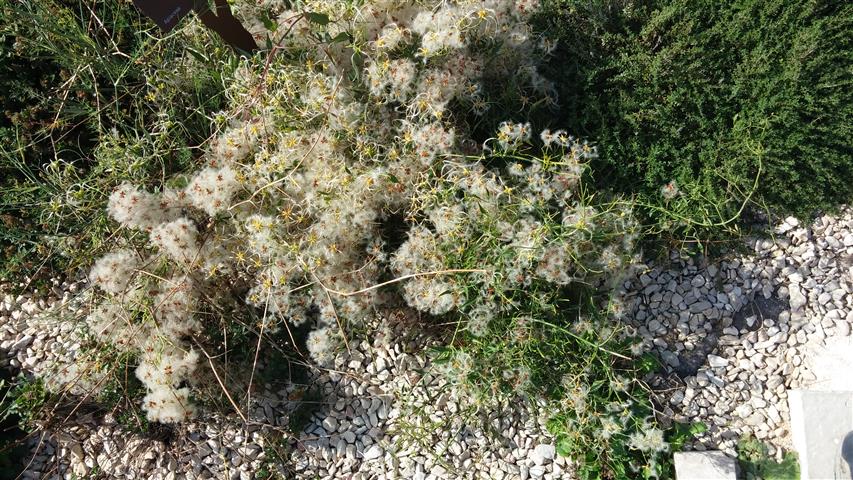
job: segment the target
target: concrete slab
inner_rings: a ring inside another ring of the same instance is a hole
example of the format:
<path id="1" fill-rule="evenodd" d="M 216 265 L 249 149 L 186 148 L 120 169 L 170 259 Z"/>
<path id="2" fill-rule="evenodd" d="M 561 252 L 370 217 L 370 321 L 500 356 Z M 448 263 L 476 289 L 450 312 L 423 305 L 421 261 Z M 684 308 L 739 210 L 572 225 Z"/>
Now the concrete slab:
<path id="1" fill-rule="evenodd" d="M 814 377 L 811 381 L 801 381 L 801 389 L 806 390 L 835 391 L 853 391 L 853 375 L 850 375 L 850 368 L 853 363 L 853 337 L 831 337 L 826 339 L 824 344 L 810 345 L 802 351 L 804 368 Z"/>
<path id="2" fill-rule="evenodd" d="M 677 480 L 736 480 L 737 476 L 736 464 L 734 459 L 719 451 L 695 451 L 691 452 L 676 452 L 674 455 L 674 461 Z"/>
<path id="3" fill-rule="evenodd" d="M 802 480 L 850 479 L 853 463 L 853 391 L 831 391 L 789 390 L 788 395 L 791 423 L 791 430 L 794 447 L 798 454 Z"/>

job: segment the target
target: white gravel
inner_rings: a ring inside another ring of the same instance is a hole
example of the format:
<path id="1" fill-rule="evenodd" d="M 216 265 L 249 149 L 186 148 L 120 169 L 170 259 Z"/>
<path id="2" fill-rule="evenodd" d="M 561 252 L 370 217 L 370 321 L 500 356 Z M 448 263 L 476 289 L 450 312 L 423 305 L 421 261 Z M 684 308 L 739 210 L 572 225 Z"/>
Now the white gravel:
<path id="1" fill-rule="evenodd" d="M 302 432 L 288 433 L 289 418 L 300 403 L 298 386 L 258 388 L 246 424 L 235 415 L 206 414 L 179 427 L 166 439 L 127 433 L 108 415 L 77 412 L 30 437 L 33 455 L 23 478 L 70 478 L 98 471 L 110 478 L 210 478 L 253 479 L 265 471 L 277 471 L 285 478 L 393 479 L 572 479 L 571 466 L 556 454 L 540 418 L 520 404 L 476 412 L 460 391 L 427 373 L 426 349 L 433 340 L 407 334 L 415 330 L 401 314 L 373 325 L 372 341 L 352 342 L 330 370 L 316 373 L 312 381 L 322 399 Z M 808 229 L 791 217 L 777 227 L 774 238 L 748 240 L 749 254 L 730 254 L 712 264 L 703 258 L 681 258 L 675 253 L 666 265 L 653 266 L 624 285 L 626 300 L 634 305 L 627 321 L 666 365 L 666 373 L 648 379 L 658 390 L 664 413 L 677 421 L 703 421 L 711 428 L 691 446 L 696 449 L 720 449 L 732 455 L 736 439 L 747 433 L 769 442 L 777 455 L 790 446 L 786 389 L 830 381 L 814 360 L 814 351 L 848 347 L 853 315 L 853 210 L 836 217 L 821 217 Z M 76 286 L 56 283 L 53 301 L 0 295 L 0 363 L 51 380 L 58 370 L 70 367 L 79 354 L 81 340 L 71 326 L 52 313 L 58 304 L 84 298 Z"/>
<path id="2" fill-rule="evenodd" d="M 254 404 L 247 424 L 235 415 L 207 415 L 176 428 L 168 441 L 125 432 L 110 415 L 73 414 L 65 422 L 57 422 L 30 440 L 33 456 L 24 478 L 69 478 L 99 472 L 110 478 L 190 479 L 199 478 L 253 479 L 262 471 L 277 472 L 284 478 L 307 479 L 494 479 L 513 478 L 554 480 L 573 477 L 567 460 L 556 456 L 542 422 L 521 405 L 487 411 L 472 411 L 463 394 L 430 373 L 424 352 L 432 341 L 426 336 L 411 338 L 406 333 L 418 330 L 396 320 L 374 324 L 373 342 L 350 343 L 350 350 L 338 355 L 333 369 L 316 373 L 313 384 L 323 398 L 302 432 L 287 432 L 288 418 L 300 404 L 299 385 L 276 390 L 269 385 L 253 394 Z M 81 344 L 71 327 L 52 314 L 57 306 L 74 298 L 74 286 L 60 285 L 65 300 L 34 301 L 26 297 L 6 298 L 0 309 L 0 346 L 5 364 L 49 379 L 58 370 L 73 364 Z"/>
<path id="3" fill-rule="evenodd" d="M 838 339 L 850 336 L 853 310 L 853 211 L 849 207 L 838 217 L 823 216 L 807 229 L 791 217 L 777 227 L 773 238 L 747 240 L 748 254 L 730 254 L 710 265 L 706 258 L 683 258 L 674 253 L 668 266 L 653 266 L 623 287 L 634 309 L 631 322 L 650 350 L 658 354 L 666 366 L 666 374 L 652 378 L 651 383 L 662 391 L 660 398 L 666 414 L 678 421 L 702 421 L 711 428 L 692 446 L 697 449 L 720 449 L 733 456 L 736 441 L 741 435 L 751 434 L 770 443 L 772 452 L 781 457 L 782 449 L 791 449 L 786 389 L 812 387 L 817 381 L 830 382 L 826 368 L 815 371 L 814 353 L 826 349 L 825 344 L 838 345 Z"/>

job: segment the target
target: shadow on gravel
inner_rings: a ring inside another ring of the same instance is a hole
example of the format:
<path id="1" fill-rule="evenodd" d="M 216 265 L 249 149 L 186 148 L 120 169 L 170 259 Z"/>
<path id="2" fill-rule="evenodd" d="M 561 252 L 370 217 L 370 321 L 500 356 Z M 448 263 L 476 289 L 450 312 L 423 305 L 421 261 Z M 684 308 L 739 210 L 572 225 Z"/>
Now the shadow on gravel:
<path id="1" fill-rule="evenodd" d="M 759 295 L 750 301 L 734 314 L 733 319 L 733 326 L 739 330 L 744 329 L 751 331 L 755 331 L 761 328 L 763 319 L 769 318 L 775 321 L 783 311 L 788 310 L 788 302 L 780 299 L 773 295 L 769 299 Z M 751 325 L 748 320 L 751 316 L 756 318 Z"/>
<path id="2" fill-rule="evenodd" d="M 12 385 L 12 377 L 11 372 L 5 369 L 0 369 L 0 480 L 9 480 L 17 478 L 23 471 L 24 462 L 29 452 L 25 444 L 26 432 L 19 428 L 19 417 L 11 412 L 13 399 L 11 395 Z"/>
<path id="3" fill-rule="evenodd" d="M 759 330 L 762 326 L 762 321 L 766 318 L 777 319 L 781 313 L 788 309 L 788 303 L 774 295 L 766 299 L 759 291 L 746 304 L 733 314 L 731 325 L 739 330 L 746 329 L 751 332 Z M 677 355 L 678 365 L 672 368 L 673 372 L 682 379 L 696 375 L 701 367 L 706 363 L 708 357 L 717 347 L 725 325 L 722 319 L 715 319 L 710 321 L 713 329 L 691 350 L 686 350 Z"/>
<path id="4" fill-rule="evenodd" d="M 678 356 L 679 362 L 678 366 L 673 368 L 673 371 L 683 380 L 688 377 L 696 375 L 701 367 L 706 363 L 707 357 L 716 348 L 723 329 L 722 323 L 718 320 L 714 320 L 714 329 L 703 338 L 701 343 L 697 344 L 693 350 L 683 352 Z"/>

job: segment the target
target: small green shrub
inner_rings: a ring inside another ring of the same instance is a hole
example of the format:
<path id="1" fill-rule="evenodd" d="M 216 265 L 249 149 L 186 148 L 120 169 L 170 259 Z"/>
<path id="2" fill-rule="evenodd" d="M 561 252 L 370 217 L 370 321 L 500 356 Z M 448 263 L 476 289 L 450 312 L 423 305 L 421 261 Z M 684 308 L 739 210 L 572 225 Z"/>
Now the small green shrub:
<path id="1" fill-rule="evenodd" d="M 737 447 L 739 464 L 745 480 L 798 480 L 800 476 L 799 466 L 796 454 L 792 452 L 785 452 L 782 462 L 778 462 L 770 456 L 766 445 L 755 437 L 744 437 L 739 440 Z"/>
<path id="2" fill-rule="evenodd" d="M 550 145 L 534 156 L 525 142 L 507 142 L 501 133 L 520 128 L 503 125 L 495 140 L 495 152 L 480 159 L 460 159 L 444 166 L 443 175 L 425 184 L 415 199 L 419 220 L 390 263 L 403 278 L 422 272 L 447 272 L 455 275 L 425 275 L 406 280 L 403 297 L 417 309 L 437 315 L 450 310 L 456 326 L 448 346 L 439 350 L 436 362 L 443 376 L 464 390 L 472 406 L 492 406 L 496 400 L 546 398 L 550 405 L 549 431 L 555 436 L 557 452 L 577 461 L 580 478 L 620 478 L 626 475 L 654 475 L 661 467 L 659 457 L 669 449 L 662 430 L 655 427 L 651 408 L 630 353 L 631 343 L 611 317 L 601 316 L 602 305 L 618 316 L 625 313 L 618 299 L 609 292 L 630 271 L 635 239 L 640 231 L 630 212 L 630 202 L 589 197 L 580 182 L 587 160 L 594 155 L 587 144 L 573 143 L 566 148 Z"/>
<path id="3" fill-rule="evenodd" d="M 34 426 L 38 420 L 44 419 L 46 414 L 45 407 L 51 397 L 42 380 L 37 378 L 28 378 L 19 376 L 10 392 L 12 400 L 5 414 L 10 414 L 19 417 L 21 425 L 28 426 Z"/>

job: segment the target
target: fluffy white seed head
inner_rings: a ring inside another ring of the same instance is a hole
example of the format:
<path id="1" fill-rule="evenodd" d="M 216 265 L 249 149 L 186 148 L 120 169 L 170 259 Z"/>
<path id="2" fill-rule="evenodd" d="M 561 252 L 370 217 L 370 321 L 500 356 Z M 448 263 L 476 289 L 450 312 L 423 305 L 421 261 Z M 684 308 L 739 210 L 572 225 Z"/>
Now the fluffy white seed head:
<path id="1" fill-rule="evenodd" d="M 108 213 L 112 218 L 126 227 L 145 230 L 149 230 L 159 224 L 172 218 L 174 214 L 168 203 L 164 204 L 160 196 L 141 190 L 126 181 L 116 188 L 110 196 L 107 209 Z"/>
<path id="2" fill-rule="evenodd" d="M 189 400 L 189 387 L 180 387 L 182 383 L 193 380 L 192 376 L 197 366 L 199 355 L 193 351 L 183 352 L 168 344 L 164 344 L 156 340 L 152 340 L 153 344 L 144 352 L 135 373 L 138 379 L 146 386 L 148 393 L 143 400 L 143 407 L 149 420 L 165 423 L 177 423 L 195 415 L 196 408 Z"/>
<path id="3" fill-rule="evenodd" d="M 106 292 L 118 294 L 126 291 L 135 274 L 141 263 L 141 260 L 136 253 L 128 249 L 122 249 L 105 255 L 96 261 L 89 273 L 89 279 L 91 283 L 97 286 Z"/>
<path id="4" fill-rule="evenodd" d="M 154 389 L 149 391 L 143 399 L 142 406 L 146 413 L 146 417 L 148 421 L 170 424 L 179 423 L 187 419 L 194 417 L 197 411 L 196 407 L 191 402 L 189 396 L 189 388 L 185 387 L 181 388 L 176 388 L 164 386 L 159 386 Z"/>
<path id="5" fill-rule="evenodd" d="M 340 335 L 336 326 L 328 326 L 313 330 L 307 337 L 306 344 L 311 357 L 321 366 L 330 366 L 334 360 L 335 350 L 339 344 L 339 339 Z"/>
<path id="6" fill-rule="evenodd" d="M 200 249 L 197 240 L 198 232 L 194 223 L 186 217 L 158 225 L 151 230 L 150 239 L 151 244 L 158 248 L 169 257 L 181 264 L 188 265 L 196 263 L 200 260 Z"/>
<path id="7" fill-rule="evenodd" d="M 192 205 L 204 211 L 212 217 L 225 210 L 230 206 L 231 199 L 239 187 L 236 171 L 226 166 L 218 169 L 209 167 L 199 171 L 186 188 L 187 198 Z"/>

